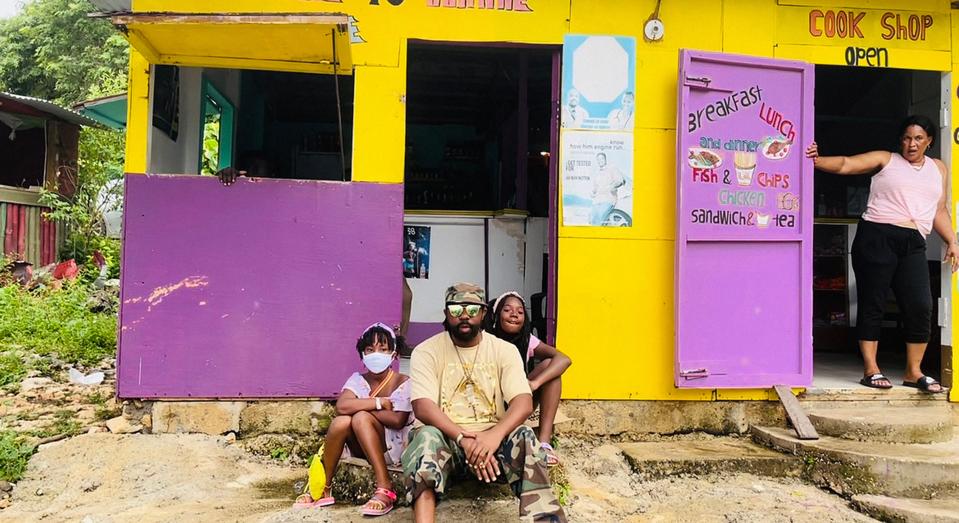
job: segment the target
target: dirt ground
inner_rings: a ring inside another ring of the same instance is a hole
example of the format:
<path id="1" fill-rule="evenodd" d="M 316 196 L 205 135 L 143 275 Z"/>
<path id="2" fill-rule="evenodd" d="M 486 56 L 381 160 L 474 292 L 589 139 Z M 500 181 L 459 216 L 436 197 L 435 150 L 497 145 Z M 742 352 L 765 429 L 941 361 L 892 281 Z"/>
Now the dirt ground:
<path id="1" fill-rule="evenodd" d="M 0 522 L 67 521 L 88 523 L 224 521 L 277 523 L 294 522 L 363 521 L 356 506 L 342 506 L 331 509 L 295 510 L 289 507 L 294 494 L 291 485 L 303 476 L 303 469 L 283 466 L 256 458 L 225 438 L 196 435 L 119 435 L 96 432 L 42 446 L 31 462 L 26 476 L 15 487 L 12 506 L 0 512 Z M 610 521 L 825 522 L 863 522 L 872 520 L 852 510 L 843 499 L 796 480 L 763 478 L 742 474 L 724 476 L 686 477 L 642 482 L 630 469 L 614 445 L 565 440 L 563 446 L 571 487 L 570 521 Z M 517 502 L 509 500 L 490 501 L 456 500 L 442 504 L 438 514 L 440 521 L 498 522 L 516 520 Z M 401 508 L 382 521 L 408 521 L 413 519 L 409 508 Z"/>

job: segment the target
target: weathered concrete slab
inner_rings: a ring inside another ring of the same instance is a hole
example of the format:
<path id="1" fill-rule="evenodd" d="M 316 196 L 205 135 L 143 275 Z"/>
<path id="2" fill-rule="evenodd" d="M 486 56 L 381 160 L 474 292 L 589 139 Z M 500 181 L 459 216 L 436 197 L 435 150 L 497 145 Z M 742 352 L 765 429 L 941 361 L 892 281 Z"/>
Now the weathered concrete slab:
<path id="1" fill-rule="evenodd" d="M 153 404 L 152 417 L 152 433 L 201 433 L 213 435 L 239 431 L 240 414 L 247 402 L 217 401 L 158 401 Z"/>
<path id="2" fill-rule="evenodd" d="M 746 434 L 752 424 L 767 425 L 784 424 L 785 417 L 779 402 L 769 401 L 712 401 L 566 400 L 561 404 L 567 415 L 577 421 L 563 427 L 562 432 L 566 434 L 595 435 L 644 434 L 669 434 L 695 432 L 705 432 L 713 434 Z"/>
<path id="3" fill-rule="evenodd" d="M 942 494 L 959 493 L 959 438 L 940 443 L 922 444 L 867 443 L 828 436 L 815 441 L 797 440 L 792 430 L 778 427 L 752 427 L 752 433 L 756 442 L 803 457 L 805 465 L 804 474 L 810 479 L 843 495 L 874 494 L 926 498 Z"/>
<path id="4" fill-rule="evenodd" d="M 789 476 L 800 476 L 802 469 L 802 462 L 793 456 L 785 455 L 760 446 L 748 440 L 735 438 L 716 438 L 707 440 L 691 440 L 625 443 L 617 444 L 636 473 L 646 478 L 653 478 L 679 474 L 706 474 L 718 472 L 739 472 L 778 477 Z"/>
<path id="5" fill-rule="evenodd" d="M 324 433 L 329 426 L 335 411 L 331 403 L 323 401 L 263 401 L 250 403 L 240 413 L 239 427 L 241 435 L 245 437 L 263 434 L 290 434 L 307 435 L 319 433 Z"/>
<path id="6" fill-rule="evenodd" d="M 882 520 L 909 523 L 959 523 L 959 498 L 954 498 L 927 500 L 868 495 L 862 495 L 851 498 L 857 509 L 867 514 Z"/>
<path id="7" fill-rule="evenodd" d="M 810 409 L 809 418 L 821 434 L 852 440 L 891 443 L 929 443 L 950 441 L 953 436 L 953 422 L 951 410 L 947 403 L 939 403 L 928 406 L 920 407 L 897 407 L 884 405 Z"/>

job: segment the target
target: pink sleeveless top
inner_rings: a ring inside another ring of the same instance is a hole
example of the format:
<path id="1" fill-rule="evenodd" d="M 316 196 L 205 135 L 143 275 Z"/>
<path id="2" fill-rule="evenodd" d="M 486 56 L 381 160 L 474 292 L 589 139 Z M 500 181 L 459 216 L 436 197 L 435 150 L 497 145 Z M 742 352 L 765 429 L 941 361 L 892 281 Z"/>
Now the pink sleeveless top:
<path id="1" fill-rule="evenodd" d="M 911 221 L 915 222 L 920 233 L 925 237 L 931 232 L 933 222 L 943 190 L 942 174 L 933 159 L 925 157 L 922 167 L 918 170 L 898 153 L 892 153 L 889 163 L 872 178 L 866 212 L 861 216 L 864 220 L 877 223 L 896 224 Z"/>

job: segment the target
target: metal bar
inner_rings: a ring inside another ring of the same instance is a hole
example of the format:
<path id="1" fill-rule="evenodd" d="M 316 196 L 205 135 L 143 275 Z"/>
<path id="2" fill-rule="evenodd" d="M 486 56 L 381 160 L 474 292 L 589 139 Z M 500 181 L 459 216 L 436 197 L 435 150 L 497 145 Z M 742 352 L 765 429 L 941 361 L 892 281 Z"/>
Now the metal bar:
<path id="1" fill-rule="evenodd" d="M 309 24 L 349 24 L 349 15 L 337 13 L 292 13 L 288 14 L 272 13 L 245 14 L 231 13 L 180 13 L 156 12 L 145 12 L 132 14 L 123 14 L 112 16 L 111 20 L 114 25 L 123 26 L 135 24 L 215 25 L 247 24 L 266 25 L 271 24 L 278 25 Z"/>
<path id="2" fill-rule="evenodd" d="M 547 334 L 547 343 L 555 345 L 557 313 L 558 252 L 559 206 L 559 178 L 560 98 L 560 79 L 562 55 L 561 48 L 553 51 L 551 72 L 550 129 L 550 152 L 548 173 L 549 187 L 548 219 L 547 294 L 546 312 Z"/>
<path id="3" fill-rule="evenodd" d="M 334 28 L 331 32 L 332 53 L 333 61 L 333 75 L 337 109 L 337 116 L 339 140 L 339 150 L 341 162 L 341 181 L 348 181 L 346 175 L 345 155 L 344 148 L 344 138 L 342 116 L 342 109 L 340 91 L 337 70 L 339 65 L 337 53 L 336 38 L 336 29 Z"/>

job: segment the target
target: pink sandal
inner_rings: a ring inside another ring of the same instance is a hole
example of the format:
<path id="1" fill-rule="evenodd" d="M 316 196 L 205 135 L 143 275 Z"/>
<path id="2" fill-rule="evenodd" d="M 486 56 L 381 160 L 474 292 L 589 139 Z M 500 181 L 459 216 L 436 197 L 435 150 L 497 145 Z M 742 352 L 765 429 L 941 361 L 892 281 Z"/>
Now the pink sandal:
<path id="1" fill-rule="evenodd" d="M 389 489 L 383 488 L 376 488 L 374 494 L 361 510 L 361 514 L 365 516 L 381 516 L 390 512 L 394 507 L 397 500 L 397 496 L 395 492 Z M 369 507 L 369 506 L 374 503 L 382 504 L 383 508 L 377 509 Z M 386 497 L 388 500 L 388 503 L 376 498 L 376 495 L 380 495 Z"/>
<path id="2" fill-rule="evenodd" d="M 545 453 L 545 460 L 548 467 L 553 467 L 559 465 L 560 461 L 556 454 L 554 449 L 549 443 L 543 442 L 541 446 Z"/>
<path id="3" fill-rule="evenodd" d="M 309 493 L 304 493 L 297 497 L 292 508 L 300 509 L 324 507 L 334 505 L 335 501 L 334 497 L 331 495 L 326 496 L 317 500 L 314 500 Z M 327 489 L 324 493 L 328 493 Z"/>

